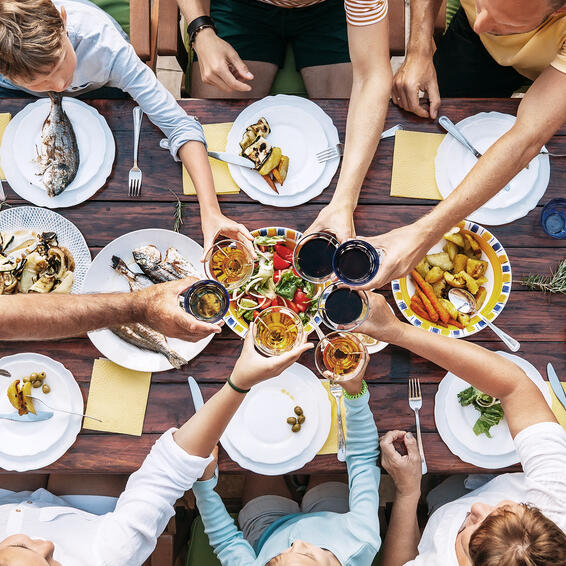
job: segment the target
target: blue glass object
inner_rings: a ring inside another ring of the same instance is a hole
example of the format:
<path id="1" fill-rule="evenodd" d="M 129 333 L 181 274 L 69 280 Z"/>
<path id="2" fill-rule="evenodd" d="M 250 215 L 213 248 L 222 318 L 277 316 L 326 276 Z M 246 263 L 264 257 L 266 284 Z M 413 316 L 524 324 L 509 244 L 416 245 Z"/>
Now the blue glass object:
<path id="1" fill-rule="evenodd" d="M 557 239 L 566 239 L 566 199 L 560 198 L 556 199 L 553 199 L 544 206 L 541 213 L 541 225 L 545 233 L 550 236 Z"/>

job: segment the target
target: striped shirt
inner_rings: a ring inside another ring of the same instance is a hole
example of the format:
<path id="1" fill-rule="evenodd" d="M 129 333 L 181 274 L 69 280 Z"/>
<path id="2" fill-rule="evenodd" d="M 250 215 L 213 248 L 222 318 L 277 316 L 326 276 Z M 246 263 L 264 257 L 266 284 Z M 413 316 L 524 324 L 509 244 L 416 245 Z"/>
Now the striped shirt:
<path id="1" fill-rule="evenodd" d="M 344 0 L 347 22 L 352 25 L 357 26 L 362 26 L 374 24 L 384 19 L 387 13 L 388 5 L 387 0 Z M 286 8 L 302 8 L 318 4 L 325 0 L 259 0 L 265 3 L 279 7 Z"/>

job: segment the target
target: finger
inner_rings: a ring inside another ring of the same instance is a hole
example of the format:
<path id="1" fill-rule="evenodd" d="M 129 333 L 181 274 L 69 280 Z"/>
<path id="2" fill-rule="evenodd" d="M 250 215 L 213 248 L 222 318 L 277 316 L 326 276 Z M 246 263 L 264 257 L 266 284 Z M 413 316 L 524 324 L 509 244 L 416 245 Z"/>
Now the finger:
<path id="1" fill-rule="evenodd" d="M 218 334 L 221 332 L 221 327 L 217 324 L 206 323 L 202 321 L 200 321 L 194 317 L 183 311 L 181 311 L 182 323 L 187 329 L 189 333 L 199 334 L 203 337 L 207 336 L 213 333 Z"/>
<path id="2" fill-rule="evenodd" d="M 299 346 L 288 352 L 277 357 L 277 361 L 280 362 L 280 366 L 290 365 L 302 356 L 302 354 L 311 349 L 314 348 L 314 344 L 310 343 L 306 343 Z"/>
<path id="3" fill-rule="evenodd" d="M 237 235 L 237 239 L 245 246 L 252 256 L 254 260 L 257 259 L 257 253 L 253 245 L 253 237 L 251 237 L 251 241 L 247 234 L 241 230 L 239 230 Z"/>
<path id="4" fill-rule="evenodd" d="M 413 459 L 420 461 L 420 454 L 417 441 L 415 437 L 411 432 L 407 432 L 403 437 L 403 441 L 407 451 L 407 454 Z"/>
<path id="5" fill-rule="evenodd" d="M 315 220 L 303 233 L 303 236 L 305 236 L 315 232 L 322 231 L 324 231 L 323 230 Z"/>
<path id="6" fill-rule="evenodd" d="M 220 78 L 229 89 L 233 91 L 246 92 L 250 91 L 252 88 L 249 84 L 239 81 L 235 76 L 230 67 L 227 65 L 218 71 L 218 73 Z"/>
<path id="7" fill-rule="evenodd" d="M 392 444 L 397 441 L 404 438 L 407 433 L 405 431 L 395 430 L 391 430 L 381 437 L 380 442 L 380 446 L 381 443 L 388 444 Z"/>
<path id="8" fill-rule="evenodd" d="M 229 56 L 229 60 L 234 69 L 238 74 L 241 77 L 246 80 L 253 80 L 254 76 L 249 70 L 246 64 L 244 63 L 235 50 Z"/>
<path id="9" fill-rule="evenodd" d="M 438 115 L 438 111 L 441 105 L 441 101 L 438 84 L 437 80 L 431 80 L 427 85 L 427 93 L 428 93 L 430 108 L 429 106 L 430 116 L 432 119 L 436 119 Z"/>

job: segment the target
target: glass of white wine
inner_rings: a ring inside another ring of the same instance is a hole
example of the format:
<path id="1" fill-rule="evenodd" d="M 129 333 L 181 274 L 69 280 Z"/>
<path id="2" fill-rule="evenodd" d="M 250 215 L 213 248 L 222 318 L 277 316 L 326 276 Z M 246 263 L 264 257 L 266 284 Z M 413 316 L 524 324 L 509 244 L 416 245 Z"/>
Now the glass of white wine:
<path id="1" fill-rule="evenodd" d="M 286 307 L 278 306 L 273 306 L 261 311 L 255 320 L 254 331 L 254 341 L 259 351 L 269 356 L 274 356 L 282 354 L 291 350 L 302 341 L 304 330 L 302 322 L 299 316 L 292 310 Z"/>
<path id="2" fill-rule="evenodd" d="M 206 255 L 204 264 L 206 273 L 209 278 L 218 281 L 229 291 L 236 289 L 249 280 L 253 273 L 254 269 L 254 260 L 250 252 L 243 243 L 236 240 L 225 239 L 217 242 L 213 245 Z"/>
<path id="3" fill-rule="evenodd" d="M 340 331 L 336 331 L 330 333 L 320 340 L 315 351 L 315 364 L 320 374 L 324 377 L 337 382 L 346 381 L 355 378 L 364 367 L 369 356 L 367 349 L 357 336 L 350 332 Z"/>

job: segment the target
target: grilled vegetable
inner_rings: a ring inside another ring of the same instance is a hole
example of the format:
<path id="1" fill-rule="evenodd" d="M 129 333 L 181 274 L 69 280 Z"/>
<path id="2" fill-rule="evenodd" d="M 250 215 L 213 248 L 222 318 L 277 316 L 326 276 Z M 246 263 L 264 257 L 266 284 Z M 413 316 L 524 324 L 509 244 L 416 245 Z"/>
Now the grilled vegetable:
<path id="1" fill-rule="evenodd" d="M 281 159 L 282 153 L 280 147 L 273 147 L 271 152 L 268 158 L 263 164 L 259 170 L 259 173 L 263 176 L 268 175 L 271 171 L 277 167 Z"/>
<path id="2" fill-rule="evenodd" d="M 287 176 L 289 164 L 289 157 L 284 155 L 282 155 L 279 164 L 277 168 L 281 179 L 280 183 L 282 186 Z"/>
<path id="3" fill-rule="evenodd" d="M 268 159 L 271 154 L 272 150 L 272 146 L 263 137 L 256 138 L 258 139 L 243 151 L 243 156 L 248 158 L 255 164 L 255 168 L 259 170 L 262 166 Z"/>

